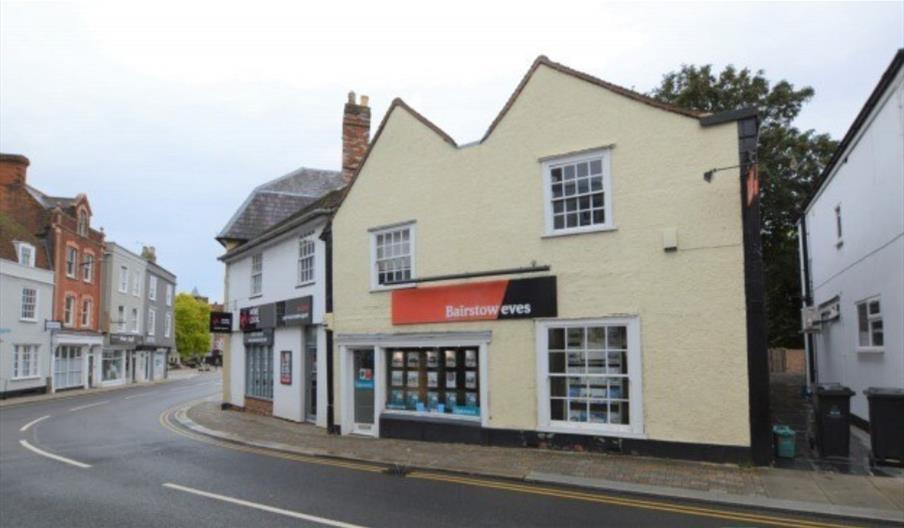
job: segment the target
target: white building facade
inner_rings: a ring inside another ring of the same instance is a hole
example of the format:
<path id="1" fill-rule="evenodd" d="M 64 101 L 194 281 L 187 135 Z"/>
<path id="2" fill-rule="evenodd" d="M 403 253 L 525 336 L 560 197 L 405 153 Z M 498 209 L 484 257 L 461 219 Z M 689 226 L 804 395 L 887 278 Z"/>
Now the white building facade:
<path id="1" fill-rule="evenodd" d="M 225 402 L 236 407 L 297 422 L 310 422 L 322 427 L 327 427 L 327 335 L 324 319 L 326 297 L 326 246 L 321 236 L 331 211 L 319 201 L 249 241 L 228 252 L 220 258 L 226 265 L 227 296 L 224 309 L 233 314 L 232 332 L 228 337 L 231 359 L 225 367 L 229 370 L 223 381 L 228 384 Z"/>
<path id="2" fill-rule="evenodd" d="M 868 402 L 862 390 L 872 387 L 904 388 L 904 67 L 904 51 L 899 51 L 840 145 L 832 161 L 825 170 L 820 187 L 806 208 L 799 224 L 804 307 L 809 383 L 840 383 L 855 391 L 850 407 L 856 421 L 868 421 Z"/>
<path id="3" fill-rule="evenodd" d="M 18 257 L 16 261 L 0 258 L 0 396 L 49 390 L 51 370 L 51 332 L 46 329 L 45 322 L 51 320 L 54 282 L 53 271 L 36 266 L 36 252 L 45 249 L 24 241 L 13 241 Z"/>
<path id="4" fill-rule="evenodd" d="M 94 378 L 99 386 L 109 386 L 150 380 L 148 352 L 137 348 L 144 343 L 146 323 L 145 304 L 147 263 L 142 257 L 113 242 L 107 242 L 103 263 L 101 328 L 104 333 L 104 342 L 101 360 L 96 362 L 94 369 Z"/>

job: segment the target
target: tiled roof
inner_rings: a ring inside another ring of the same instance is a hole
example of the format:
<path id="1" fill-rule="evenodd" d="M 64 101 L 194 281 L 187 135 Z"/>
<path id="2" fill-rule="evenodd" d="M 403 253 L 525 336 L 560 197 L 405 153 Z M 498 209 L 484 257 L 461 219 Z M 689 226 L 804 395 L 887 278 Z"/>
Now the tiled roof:
<path id="1" fill-rule="evenodd" d="M 344 187 L 340 172 L 305 168 L 300 168 L 288 174 L 256 187 L 217 236 L 217 240 L 250 240 L 305 207 L 316 201 L 325 194 Z"/>
<path id="2" fill-rule="evenodd" d="M 51 269 L 50 263 L 46 247 L 43 241 L 25 227 L 17 222 L 9 215 L 5 213 L 0 213 L 0 258 L 18 262 L 18 257 L 14 241 L 27 242 L 35 247 L 35 263 L 36 267 L 44 269 Z"/>

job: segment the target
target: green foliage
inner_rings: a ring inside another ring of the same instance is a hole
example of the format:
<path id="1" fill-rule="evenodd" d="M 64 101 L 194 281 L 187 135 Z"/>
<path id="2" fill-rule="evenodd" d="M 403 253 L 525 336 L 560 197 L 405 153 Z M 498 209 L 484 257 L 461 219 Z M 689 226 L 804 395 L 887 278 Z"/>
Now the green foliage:
<path id="1" fill-rule="evenodd" d="M 182 360 L 195 356 L 208 354 L 210 348 L 210 341 L 209 324 L 210 310 L 208 304 L 197 300 L 190 294 L 180 293 L 176 296 L 175 303 L 176 345 Z"/>
<path id="2" fill-rule="evenodd" d="M 807 199 L 815 189 L 818 177 L 838 144 L 826 134 L 817 134 L 813 130 L 801 131 L 791 125 L 803 106 L 813 97 L 814 91 L 809 86 L 797 89 L 789 81 L 782 80 L 773 85 L 766 79 L 762 70 L 754 72 L 729 66 L 716 76 L 711 65 L 697 66 L 684 65 L 679 71 L 664 75 L 660 86 L 653 90 L 652 96 L 667 102 L 697 111 L 718 112 L 754 106 L 760 110 L 761 125 L 757 157 L 761 181 L 761 211 L 763 256 L 766 279 L 766 297 L 770 346 L 802 347 L 799 310 L 801 305 L 799 264 L 796 225 Z"/>

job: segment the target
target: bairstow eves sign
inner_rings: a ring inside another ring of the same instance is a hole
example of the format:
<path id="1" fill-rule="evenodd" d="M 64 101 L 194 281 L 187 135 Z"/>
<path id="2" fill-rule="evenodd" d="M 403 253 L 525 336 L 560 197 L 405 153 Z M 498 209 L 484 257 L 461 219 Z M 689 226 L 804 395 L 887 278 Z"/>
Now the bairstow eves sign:
<path id="1" fill-rule="evenodd" d="M 525 319 L 557 316 L 556 276 L 525 279 L 504 280 L 392 291 L 392 321 L 394 325 L 513 319 Z"/>

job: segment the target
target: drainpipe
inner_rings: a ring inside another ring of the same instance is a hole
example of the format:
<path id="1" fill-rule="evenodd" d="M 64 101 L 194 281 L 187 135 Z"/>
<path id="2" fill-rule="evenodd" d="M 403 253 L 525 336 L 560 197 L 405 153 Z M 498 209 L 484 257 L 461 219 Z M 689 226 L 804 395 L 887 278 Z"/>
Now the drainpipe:
<path id="1" fill-rule="evenodd" d="M 811 285 L 810 267 L 808 245 L 808 236 L 806 218 L 806 211 L 800 218 L 798 233 L 800 244 L 800 257 L 802 265 L 802 277 L 803 307 L 810 307 L 813 303 Z M 811 387 L 816 383 L 818 378 L 817 371 L 815 341 L 812 333 L 805 333 L 805 349 L 807 369 L 807 384 Z"/>

